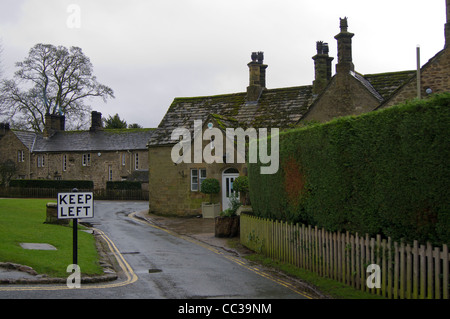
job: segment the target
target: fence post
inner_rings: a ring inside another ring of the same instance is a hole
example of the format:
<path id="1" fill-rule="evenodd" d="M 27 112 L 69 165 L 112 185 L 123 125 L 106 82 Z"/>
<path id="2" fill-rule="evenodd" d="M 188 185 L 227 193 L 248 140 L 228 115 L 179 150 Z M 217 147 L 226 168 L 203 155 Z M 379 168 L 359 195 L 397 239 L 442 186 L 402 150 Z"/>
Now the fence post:
<path id="1" fill-rule="evenodd" d="M 418 293 L 419 283 L 419 258 L 418 245 L 418 241 L 414 239 L 412 251 L 413 263 L 412 261 L 413 267 L 412 277 L 413 275 L 412 283 L 413 281 L 412 297 L 413 299 L 417 299 L 419 297 Z"/>
<path id="2" fill-rule="evenodd" d="M 355 236 L 355 259 L 356 277 L 355 276 L 356 287 L 357 289 L 361 289 L 361 282 L 360 263 L 361 259 L 360 248 L 360 239 L 358 233 L 356 233 Z"/>
<path id="3" fill-rule="evenodd" d="M 420 245 L 419 256 L 420 254 L 420 299 L 425 299 L 426 283 L 426 267 L 425 258 L 426 260 L 425 251 L 425 247 L 424 245 Z"/>
<path id="4" fill-rule="evenodd" d="M 435 278 L 434 283 L 435 291 L 434 298 L 436 299 L 440 299 L 441 297 L 440 285 L 440 281 L 441 281 L 439 277 L 440 277 L 440 249 L 437 247 L 435 247 L 433 257 L 434 257 L 435 269 Z"/>
<path id="5" fill-rule="evenodd" d="M 412 265 L 411 248 L 409 244 L 407 244 L 405 249 L 406 257 L 406 297 L 407 299 L 411 299 L 412 291 Z"/>
<path id="6" fill-rule="evenodd" d="M 428 276 L 427 281 L 427 289 L 428 293 L 427 294 L 427 298 L 429 299 L 433 298 L 433 265 L 432 250 L 431 243 L 427 241 L 427 249 L 426 253 L 427 261 L 427 272 Z"/>
<path id="7" fill-rule="evenodd" d="M 387 295 L 387 275 L 388 277 L 387 268 L 387 261 L 386 263 L 387 257 L 387 246 L 386 239 L 382 239 L 381 244 L 381 265 L 382 269 L 381 282 L 381 295 L 384 297 L 388 296 Z"/>
<path id="8" fill-rule="evenodd" d="M 442 283 L 443 291 L 443 299 L 449 299 L 448 287 L 449 285 L 449 258 L 448 245 L 444 244 L 442 249 L 443 269 L 443 279 Z"/>

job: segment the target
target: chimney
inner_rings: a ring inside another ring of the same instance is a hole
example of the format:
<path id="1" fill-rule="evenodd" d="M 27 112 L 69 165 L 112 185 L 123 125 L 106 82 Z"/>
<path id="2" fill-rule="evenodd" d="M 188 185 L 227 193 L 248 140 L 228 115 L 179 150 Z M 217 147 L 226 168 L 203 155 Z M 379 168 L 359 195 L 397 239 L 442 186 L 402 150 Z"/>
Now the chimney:
<path id="1" fill-rule="evenodd" d="M 93 132 L 104 130 L 103 129 L 102 115 L 101 113 L 96 111 L 92 111 L 91 114 L 91 124 L 90 131 Z"/>
<path id="2" fill-rule="evenodd" d="M 347 31 L 348 27 L 347 17 L 343 18 L 340 18 L 340 28 L 341 32 L 334 37 L 337 41 L 338 45 L 338 61 L 336 65 L 336 74 L 343 73 L 347 73 L 354 70 L 354 66 L 352 60 L 352 38 L 354 34 Z"/>
<path id="3" fill-rule="evenodd" d="M 257 102 L 262 92 L 266 87 L 266 71 L 267 65 L 263 64 L 264 54 L 263 52 L 253 52 L 251 56 L 252 62 L 248 63 L 250 79 L 249 84 L 247 88 L 247 102 Z"/>
<path id="4" fill-rule="evenodd" d="M 63 115 L 58 115 L 46 113 L 45 116 L 44 130 L 43 133 L 44 138 L 48 138 L 54 135 L 56 132 L 65 130 L 65 116 Z"/>
<path id="5" fill-rule="evenodd" d="M 450 0 L 446 0 L 446 15 L 445 34 L 445 48 L 447 48 L 450 44 L 450 20 L 449 22 L 450 16 Z"/>
<path id="6" fill-rule="evenodd" d="M 312 58 L 314 61 L 315 75 L 315 79 L 313 82 L 313 94 L 319 94 L 326 86 L 331 78 L 331 63 L 334 58 L 328 56 L 329 50 L 328 43 L 324 43 L 321 41 L 316 42 L 316 43 L 317 54 Z"/>
<path id="7" fill-rule="evenodd" d="M 7 135 L 6 134 L 10 129 L 10 124 L 8 123 L 0 123 L 0 140 L 3 136 Z"/>

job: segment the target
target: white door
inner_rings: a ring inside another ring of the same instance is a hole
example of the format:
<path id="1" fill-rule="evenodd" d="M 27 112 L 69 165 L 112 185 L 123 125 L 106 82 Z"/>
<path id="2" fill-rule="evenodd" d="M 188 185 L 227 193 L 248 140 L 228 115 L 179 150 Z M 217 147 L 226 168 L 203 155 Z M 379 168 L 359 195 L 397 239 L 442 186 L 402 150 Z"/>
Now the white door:
<path id="1" fill-rule="evenodd" d="M 225 170 L 223 174 L 222 175 L 222 210 L 225 210 L 231 207 L 230 198 L 231 198 L 233 194 L 238 200 L 239 198 L 239 193 L 233 190 L 233 185 L 234 181 L 239 175 L 238 171 L 235 169 L 230 168 L 230 169 Z"/>

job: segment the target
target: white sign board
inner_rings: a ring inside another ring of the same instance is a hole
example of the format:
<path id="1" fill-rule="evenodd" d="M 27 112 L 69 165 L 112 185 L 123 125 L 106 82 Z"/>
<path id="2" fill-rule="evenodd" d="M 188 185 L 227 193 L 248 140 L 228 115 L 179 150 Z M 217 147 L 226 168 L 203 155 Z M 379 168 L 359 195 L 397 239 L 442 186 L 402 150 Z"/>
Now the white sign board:
<path id="1" fill-rule="evenodd" d="M 87 218 L 94 218 L 93 192 L 82 193 L 74 192 L 72 193 L 58 193 L 57 201 L 58 209 L 58 219 L 64 219 Z"/>

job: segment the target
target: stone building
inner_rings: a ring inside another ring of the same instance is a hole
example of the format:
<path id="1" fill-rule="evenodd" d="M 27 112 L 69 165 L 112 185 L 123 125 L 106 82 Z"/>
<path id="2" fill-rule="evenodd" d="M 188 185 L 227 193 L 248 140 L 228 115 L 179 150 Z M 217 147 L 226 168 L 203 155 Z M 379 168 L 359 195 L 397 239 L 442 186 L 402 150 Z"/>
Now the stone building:
<path id="1" fill-rule="evenodd" d="M 223 210 L 228 207 L 229 195 L 232 191 L 232 182 L 237 175 L 246 175 L 246 165 L 226 158 L 210 163 L 203 161 L 196 162 L 193 156 L 189 164 L 185 161 L 178 163 L 172 160 L 172 151 L 179 142 L 177 135 L 173 141 L 171 136 L 175 129 L 182 128 L 189 132 L 187 141 L 194 150 L 193 136 L 203 135 L 209 127 L 219 128 L 225 136 L 226 128 L 277 128 L 281 130 L 291 128 L 312 121 L 324 122 L 340 116 L 360 114 L 399 103 L 418 96 L 416 70 L 363 75 L 356 71 L 352 59 L 352 42 L 354 34 L 349 32 L 348 19 L 344 18 L 340 20 L 340 32 L 336 35 L 338 54 L 335 74 L 332 76 L 332 62 L 334 58 L 328 55 L 328 43 L 316 42 L 317 53 L 313 58 L 314 62 L 315 78 L 312 85 L 308 85 L 276 89 L 266 89 L 267 65 L 263 63 L 263 52 L 253 52 L 249 66 L 249 85 L 246 92 L 213 96 L 186 98 L 175 98 L 149 142 L 149 189 L 150 193 L 149 208 L 152 213 L 175 215 L 195 215 L 201 213 L 201 203 L 207 201 L 207 197 L 199 192 L 202 179 L 213 177 L 221 181 L 222 191 L 216 196 L 215 201 L 220 202 Z M 435 93 L 450 91 L 448 45 L 450 32 L 449 15 L 449 4 L 450 0 L 446 0 L 447 20 L 445 27 L 445 47 L 420 69 L 421 76 L 420 91 L 423 97 L 431 91 Z M 200 140 L 202 150 L 211 146 L 212 140 Z M 194 122 L 202 123 L 200 132 L 195 133 Z"/>
<path id="2" fill-rule="evenodd" d="M 148 151 L 146 145 L 152 134 L 152 129 L 139 129 L 105 130 L 102 125 L 101 113 L 93 111 L 91 126 L 88 131 L 65 131 L 65 120 L 64 116 L 46 114 L 44 130 L 42 134 L 27 131 L 11 130 L 8 124 L 0 124 L 0 162 L 11 160 L 15 163 L 16 171 L 14 178 L 23 179 L 87 180 L 93 180 L 95 189 L 105 189 L 107 181 L 138 180 L 148 184 Z"/>

